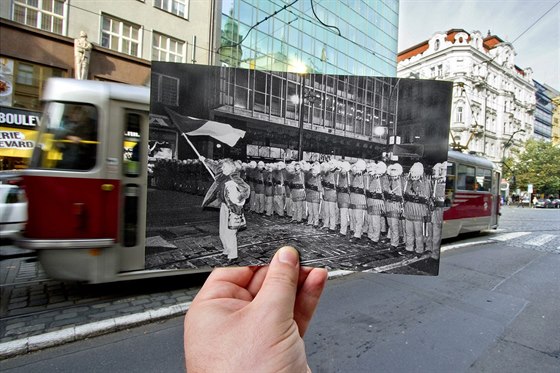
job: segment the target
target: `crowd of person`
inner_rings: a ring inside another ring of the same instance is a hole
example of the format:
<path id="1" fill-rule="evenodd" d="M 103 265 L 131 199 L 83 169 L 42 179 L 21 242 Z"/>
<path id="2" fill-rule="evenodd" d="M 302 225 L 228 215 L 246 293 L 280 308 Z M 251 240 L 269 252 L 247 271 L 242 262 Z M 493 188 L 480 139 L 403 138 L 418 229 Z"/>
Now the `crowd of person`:
<path id="1" fill-rule="evenodd" d="M 234 172 L 248 185 L 250 191 L 243 203 L 243 212 L 285 219 L 291 223 L 307 225 L 347 237 L 350 242 L 375 245 L 385 245 L 402 255 L 411 254 L 422 255 L 427 254 L 438 260 L 441 239 L 445 191 L 446 162 L 434 164 L 427 173 L 423 163 L 415 162 L 406 174 L 399 162 L 368 161 L 360 159 L 353 163 L 334 159 L 324 162 L 293 161 L 288 163 L 280 161 L 276 162 L 196 159 L 175 162 L 175 167 L 168 171 L 174 175 L 173 184 L 175 189 L 195 194 L 204 195 L 213 182 L 203 163 L 216 171 L 225 161 L 236 166 Z"/>

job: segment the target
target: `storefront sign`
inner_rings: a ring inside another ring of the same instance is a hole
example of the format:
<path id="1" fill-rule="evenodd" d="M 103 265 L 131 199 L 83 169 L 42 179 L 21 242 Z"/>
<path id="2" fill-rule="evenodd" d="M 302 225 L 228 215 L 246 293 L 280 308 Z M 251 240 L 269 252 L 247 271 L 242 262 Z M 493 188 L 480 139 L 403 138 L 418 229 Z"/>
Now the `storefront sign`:
<path id="1" fill-rule="evenodd" d="M 22 127 L 31 128 L 36 127 L 39 123 L 40 117 L 38 112 L 17 109 L 5 107 L 0 107 L 0 126 L 18 127 Z"/>
<path id="2" fill-rule="evenodd" d="M 29 158 L 34 147 L 37 134 L 36 127 L 38 126 L 40 118 L 38 112 L 24 110 L 6 107 L 0 107 L 0 156 L 5 157 L 12 157 Z"/>

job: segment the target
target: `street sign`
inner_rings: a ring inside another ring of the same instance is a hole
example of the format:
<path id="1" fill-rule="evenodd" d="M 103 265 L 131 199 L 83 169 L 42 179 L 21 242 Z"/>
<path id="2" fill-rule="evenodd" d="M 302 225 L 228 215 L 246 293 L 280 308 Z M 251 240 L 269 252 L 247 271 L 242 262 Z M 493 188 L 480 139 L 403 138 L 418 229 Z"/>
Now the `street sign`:
<path id="1" fill-rule="evenodd" d="M 532 184 L 528 184 L 527 189 L 528 193 L 533 193 L 533 186 Z"/>

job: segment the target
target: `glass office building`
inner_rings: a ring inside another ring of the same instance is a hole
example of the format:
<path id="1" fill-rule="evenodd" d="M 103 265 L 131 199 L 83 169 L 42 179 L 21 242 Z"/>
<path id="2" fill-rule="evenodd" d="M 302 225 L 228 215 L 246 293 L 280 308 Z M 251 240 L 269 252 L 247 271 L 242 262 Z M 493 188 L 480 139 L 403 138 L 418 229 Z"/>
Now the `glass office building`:
<path id="1" fill-rule="evenodd" d="M 219 53 L 222 64 L 233 67 L 290 72 L 379 76 L 396 76 L 396 65 L 398 26 L 398 0 L 240 0 L 222 0 L 221 42 Z"/>

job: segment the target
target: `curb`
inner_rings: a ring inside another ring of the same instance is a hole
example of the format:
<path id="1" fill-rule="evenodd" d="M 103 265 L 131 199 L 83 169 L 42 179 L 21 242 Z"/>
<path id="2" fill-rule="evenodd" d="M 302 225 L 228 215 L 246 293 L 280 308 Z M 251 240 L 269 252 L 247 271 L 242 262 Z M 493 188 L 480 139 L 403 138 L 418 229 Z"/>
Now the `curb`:
<path id="1" fill-rule="evenodd" d="M 177 316 L 186 312 L 189 308 L 192 302 L 188 302 L 143 312 L 100 321 L 59 330 L 3 343 L 0 343 L 0 360 L 50 347 L 52 347 L 63 344 L 124 329 L 128 327 L 135 326 L 149 322 Z M 470 242 L 453 245 L 441 245 L 441 252 L 470 246 L 488 244 L 496 241 L 490 240 L 484 240 L 482 241 Z M 332 279 L 350 275 L 357 272 L 345 270 L 336 270 L 328 272 L 328 278 Z"/>
<path id="2" fill-rule="evenodd" d="M 192 302 L 189 302 L 147 311 L 139 313 L 96 322 L 63 329 L 0 344 L 0 360 L 17 355 L 39 350 L 45 348 L 79 340 L 89 337 L 105 334 L 141 324 L 183 314 L 187 311 Z"/>

